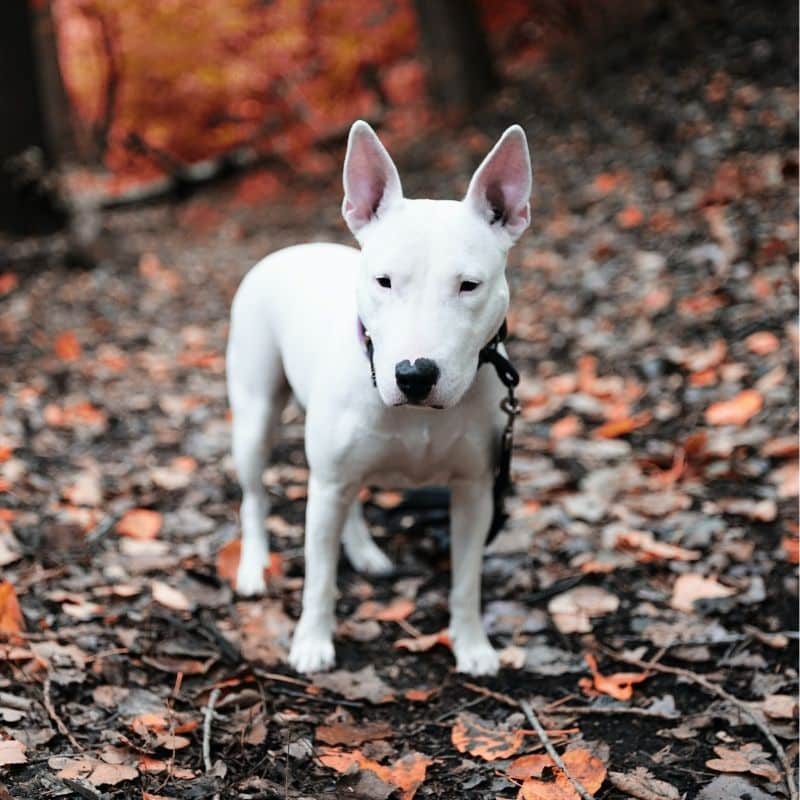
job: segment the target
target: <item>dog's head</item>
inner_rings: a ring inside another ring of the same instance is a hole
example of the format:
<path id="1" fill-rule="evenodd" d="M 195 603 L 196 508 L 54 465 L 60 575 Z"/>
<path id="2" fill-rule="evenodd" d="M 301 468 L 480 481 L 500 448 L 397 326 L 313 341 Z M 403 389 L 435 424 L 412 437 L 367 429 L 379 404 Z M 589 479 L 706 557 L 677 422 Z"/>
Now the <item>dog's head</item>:
<path id="1" fill-rule="evenodd" d="M 479 352 L 499 330 L 508 309 L 509 292 L 505 274 L 507 252 L 529 224 L 529 200 L 532 179 L 529 153 L 524 132 L 518 125 L 508 128 L 472 177 L 466 196 L 460 201 L 411 200 L 404 198 L 398 172 L 385 148 L 369 125 L 360 120 L 351 127 L 344 167 L 343 217 L 362 247 L 357 302 L 359 315 L 373 342 L 376 383 L 383 402 L 388 406 L 412 405 L 442 408 L 456 406 L 476 377 Z"/>

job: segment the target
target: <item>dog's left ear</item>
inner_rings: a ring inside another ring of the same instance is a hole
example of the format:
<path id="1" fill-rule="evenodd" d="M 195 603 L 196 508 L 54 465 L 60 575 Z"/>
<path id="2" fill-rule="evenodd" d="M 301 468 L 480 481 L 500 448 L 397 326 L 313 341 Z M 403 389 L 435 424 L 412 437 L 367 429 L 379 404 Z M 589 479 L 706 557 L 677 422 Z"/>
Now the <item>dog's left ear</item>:
<path id="1" fill-rule="evenodd" d="M 368 223 L 402 199 L 402 189 L 398 172 L 389 154 L 373 130 L 366 122 L 359 120 L 351 126 L 343 172 L 344 195 L 342 214 L 351 231 L 357 236 Z"/>
<path id="2" fill-rule="evenodd" d="M 472 206 L 491 226 L 507 232 L 513 244 L 527 227 L 530 220 L 529 200 L 532 186 L 531 162 L 525 133 L 519 125 L 513 125 L 507 129 L 472 177 L 464 202 Z"/>

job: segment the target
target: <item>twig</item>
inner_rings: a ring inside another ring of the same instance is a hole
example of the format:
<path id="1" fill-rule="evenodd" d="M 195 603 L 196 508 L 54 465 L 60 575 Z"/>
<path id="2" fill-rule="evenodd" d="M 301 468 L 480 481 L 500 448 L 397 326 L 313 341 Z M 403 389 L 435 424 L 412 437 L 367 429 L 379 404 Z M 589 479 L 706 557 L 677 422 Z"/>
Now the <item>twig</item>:
<path id="1" fill-rule="evenodd" d="M 496 692 L 481 686 L 465 681 L 462 684 L 463 687 L 470 691 L 489 697 L 513 708 L 519 708 L 519 702 L 505 693 Z"/>
<path id="2" fill-rule="evenodd" d="M 219 697 L 220 693 L 220 688 L 215 688 L 211 692 L 204 710 L 202 750 L 204 765 L 206 773 L 210 772 L 213 766 L 211 762 L 210 747 L 212 721 L 214 716 L 214 708 Z"/>
<path id="3" fill-rule="evenodd" d="M 595 800 L 594 796 L 588 792 L 578 780 L 569 773 L 566 766 L 550 740 L 547 733 L 541 724 L 531 704 L 526 700 L 520 700 L 519 704 L 538 736 L 547 753 L 552 759 L 556 765 L 564 774 L 577 792 L 583 800 Z"/>
<path id="4" fill-rule="evenodd" d="M 564 705 L 559 707 L 552 712 L 555 714 L 563 714 L 568 715 L 572 714 L 581 715 L 581 714 L 610 716 L 621 715 L 629 715 L 673 720 L 681 716 L 677 714 L 669 714 L 664 712 L 654 711 L 648 708 L 620 706 L 593 706 L 589 705 L 573 706 Z"/>
<path id="5" fill-rule="evenodd" d="M 645 661 L 620 653 L 598 644 L 599 649 L 615 660 L 645 669 L 678 676 L 731 703 L 747 716 L 767 740 L 778 757 L 785 773 L 785 780 L 791 800 L 798 800 L 798 793 L 793 774 L 792 766 L 783 747 L 770 730 L 766 723 L 751 705 L 730 693 L 720 686 L 699 674 L 683 668 L 668 666 L 651 661 Z"/>
<path id="6" fill-rule="evenodd" d="M 44 678 L 43 693 L 43 702 L 48 714 L 55 724 L 60 733 L 67 739 L 75 750 L 83 752 L 84 748 L 79 744 L 58 714 L 53 703 L 51 696 L 51 676 L 49 670 Z"/>
<path id="7" fill-rule="evenodd" d="M 62 782 L 74 792 L 86 800 L 101 800 L 102 796 L 99 792 L 79 781 L 67 778 L 61 778 Z"/>

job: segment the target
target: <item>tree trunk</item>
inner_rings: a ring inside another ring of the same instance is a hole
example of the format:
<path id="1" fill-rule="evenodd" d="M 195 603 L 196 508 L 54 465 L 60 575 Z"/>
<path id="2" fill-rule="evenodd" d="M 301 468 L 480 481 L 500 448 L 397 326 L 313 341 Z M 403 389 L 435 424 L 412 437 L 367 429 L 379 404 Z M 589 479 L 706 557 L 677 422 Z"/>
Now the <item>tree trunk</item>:
<path id="1" fill-rule="evenodd" d="M 480 105 L 497 84 L 493 63 L 487 40 L 473 0 L 414 0 L 428 68 L 429 90 L 433 100 L 449 111 L 462 111 L 474 108 Z"/>
<path id="2" fill-rule="evenodd" d="M 65 219 L 55 199 L 55 192 L 47 189 L 46 176 L 54 155 L 50 149 L 40 87 L 37 82 L 37 64 L 33 21 L 27 0 L 3 0 L 0 4 L 0 106 L 5 112 L 0 131 L 0 228 L 15 234 L 26 234 L 50 232 L 62 226 Z"/>

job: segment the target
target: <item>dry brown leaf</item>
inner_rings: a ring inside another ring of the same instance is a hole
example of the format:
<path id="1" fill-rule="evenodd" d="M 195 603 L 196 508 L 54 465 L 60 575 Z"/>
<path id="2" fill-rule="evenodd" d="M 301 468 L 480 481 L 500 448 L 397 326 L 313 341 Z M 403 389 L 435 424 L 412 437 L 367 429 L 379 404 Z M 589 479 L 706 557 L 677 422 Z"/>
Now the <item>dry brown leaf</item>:
<path id="1" fill-rule="evenodd" d="M 628 774 L 617 772 L 608 772 L 608 778 L 610 783 L 629 796 L 638 800 L 679 800 L 681 794 L 676 787 L 662 780 L 656 779 L 645 767 L 638 767 Z"/>
<path id="2" fill-rule="evenodd" d="M 159 512 L 147 509 L 133 509 L 126 512 L 116 525 L 117 534 L 139 540 L 148 540 L 157 538 L 163 524 L 163 517 Z"/>
<path id="3" fill-rule="evenodd" d="M 532 777 L 540 778 L 545 768 L 554 768 L 554 763 L 550 756 L 545 754 L 530 754 L 516 758 L 508 767 L 506 771 L 507 776 L 514 780 L 523 781 Z"/>
<path id="4" fill-rule="evenodd" d="M 614 540 L 614 546 L 620 550 L 631 551 L 635 554 L 637 561 L 644 563 L 660 560 L 694 561 L 699 559 L 701 555 L 700 551 L 686 549 L 678 546 L 656 540 L 651 532 L 632 530 L 617 533 Z"/>
<path id="5" fill-rule="evenodd" d="M 353 723 L 338 722 L 328 725 L 320 725 L 315 732 L 316 739 L 328 745 L 338 745 L 355 746 L 370 741 L 391 738 L 393 731 L 392 726 L 384 722 L 365 722 Z"/>
<path id="6" fill-rule="evenodd" d="M 377 674 L 372 664 L 358 671 L 339 670 L 314 676 L 314 685 L 339 694 L 350 700 L 360 700 L 365 699 L 374 704 L 381 704 L 393 702 L 395 698 L 394 691 Z"/>
<path id="7" fill-rule="evenodd" d="M 714 579 L 697 573 L 684 573 L 678 577 L 674 585 L 672 597 L 670 602 L 671 608 L 689 613 L 694 611 L 694 604 L 696 600 L 724 598 L 737 594 L 734 589 L 724 586 Z"/>
<path id="8" fill-rule="evenodd" d="M 578 781 L 591 795 L 600 789 L 606 777 L 606 769 L 601 760 L 585 749 L 578 748 L 565 752 L 561 757 L 569 774 Z M 520 800 L 580 800 L 580 796 L 574 788 L 569 779 L 561 769 L 553 765 L 554 781 L 532 777 L 525 780 L 518 795 Z"/>
<path id="9" fill-rule="evenodd" d="M 757 355 L 767 355 L 776 352 L 780 347 L 780 341 L 776 335 L 769 331 L 756 331 L 745 339 L 745 343 L 750 351 Z"/>
<path id="10" fill-rule="evenodd" d="M 0 582 L 0 635 L 15 636 L 21 633 L 24 628 L 24 620 L 14 587 L 9 581 Z"/>
<path id="11" fill-rule="evenodd" d="M 451 649 L 452 645 L 447 629 L 444 629 L 436 633 L 410 638 L 406 638 L 398 639 L 394 644 L 394 648 L 403 649 L 413 652 L 425 652 L 437 645 L 442 645 Z"/>
<path id="12" fill-rule="evenodd" d="M 728 425 L 744 425 L 763 408 L 763 397 L 756 389 L 746 389 L 731 399 L 714 403 L 706 410 L 705 415 L 706 422 L 711 425 L 719 426 Z"/>
<path id="13" fill-rule="evenodd" d="M 643 672 L 637 673 L 616 673 L 604 676 L 599 672 L 596 659 L 592 654 L 586 654 L 585 659 L 592 673 L 592 679 L 582 678 L 579 683 L 584 688 L 592 689 L 621 701 L 628 701 L 633 695 L 633 685 L 642 682 L 648 678 L 648 674 Z"/>
<path id="14" fill-rule="evenodd" d="M 426 702 L 440 690 L 436 688 L 427 689 L 411 688 L 404 692 L 404 698 L 411 702 L 418 702 L 422 703 Z"/>
<path id="15" fill-rule="evenodd" d="M 408 598 L 399 597 L 394 599 L 389 605 L 370 600 L 362 602 L 356 610 L 354 617 L 361 620 L 368 619 L 373 619 L 379 621 L 398 621 L 406 619 L 415 609 L 415 604 Z"/>
<path id="16" fill-rule="evenodd" d="M 797 696 L 792 695 L 774 694 L 765 698 L 762 704 L 763 711 L 770 717 L 777 719 L 792 719 L 798 716 L 798 701 Z"/>
<path id="17" fill-rule="evenodd" d="M 525 734 L 522 730 L 506 731 L 489 725 L 475 715 L 467 712 L 462 712 L 458 716 L 451 732 L 451 741 L 459 752 L 468 752 L 487 761 L 491 761 L 508 758 L 515 754 L 522 746 Z"/>
<path id="18" fill-rule="evenodd" d="M 155 580 L 151 582 L 151 591 L 154 600 L 167 608 L 178 611 L 188 611 L 192 609 L 192 604 L 183 592 L 161 581 Z"/>
<path id="19" fill-rule="evenodd" d="M 417 790 L 425 780 L 427 768 L 434 761 L 421 753 L 410 752 L 389 767 L 367 758 L 361 751 L 343 752 L 328 748 L 323 748 L 316 753 L 321 763 L 341 773 L 346 773 L 356 764 L 359 769 L 371 771 L 380 779 L 399 788 L 401 793 L 400 800 L 412 800 Z"/>
<path id="20" fill-rule="evenodd" d="M 55 338 L 54 343 L 54 351 L 58 358 L 66 362 L 73 362 L 79 359 L 82 353 L 81 346 L 74 332 L 70 331 L 64 331 Z"/>
<path id="21" fill-rule="evenodd" d="M 9 739 L 0 739 L 0 767 L 13 764 L 22 764 L 27 763 L 27 758 L 25 754 L 26 747 L 23 743 L 15 739 L 11 738 Z"/>
<path id="22" fill-rule="evenodd" d="M 581 586 L 553 597 L 548 604 L 548 609 L 558 630 L 563 633 L 584 633 L 592 631 L 591 618 L 615 612 L 619 606 L 619 599 L 614 595 L 600 587 L 590 586 Z"/>
<path id="23" fill-rule="evenodd" d="M 639 428 L 647 425 L 652 419 L 652 414 L 646 410 L 635 415 L 631 416 L 609 421 L 595 429 L 592 433 L 593 437 L 602 439 L 615 438 L 625 435 Z"/>
<path id="24" fill-rule="evenodd" d="M 747 743 L 737 750 L 720 745 L 713 748 L 719 758 L 707 760 L 706 766 L 717 771 L 729 773 L 740 773 L 747 772 L 764 777 L 773 782 L 777 783 L 781 781 L 782 772 L 769 761 L 769 754 L 765 752 L 758 743 Z"/>

